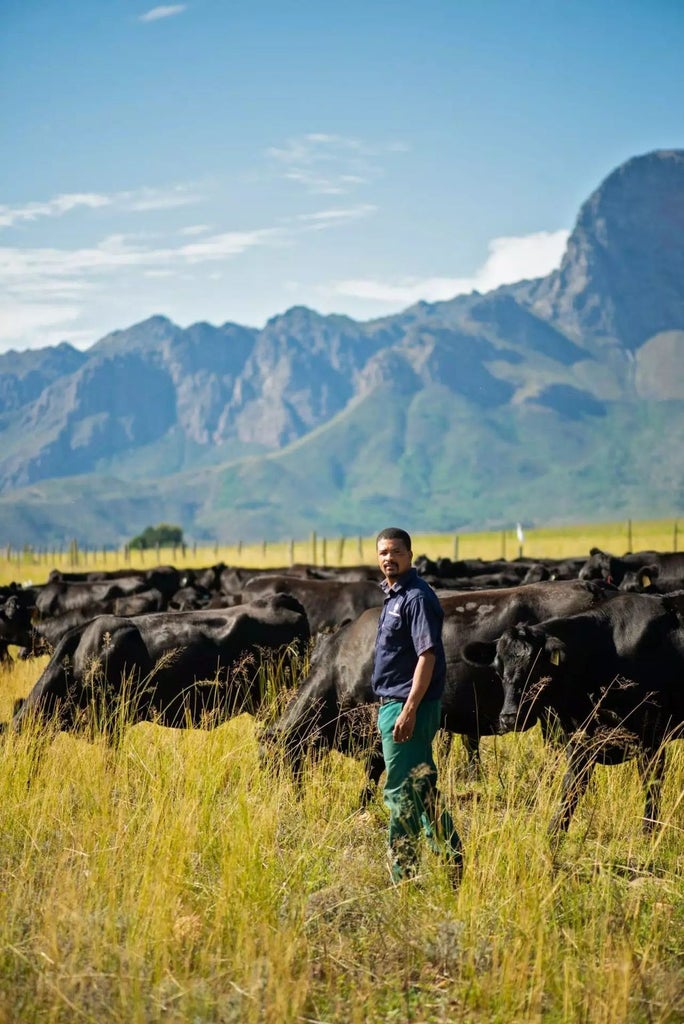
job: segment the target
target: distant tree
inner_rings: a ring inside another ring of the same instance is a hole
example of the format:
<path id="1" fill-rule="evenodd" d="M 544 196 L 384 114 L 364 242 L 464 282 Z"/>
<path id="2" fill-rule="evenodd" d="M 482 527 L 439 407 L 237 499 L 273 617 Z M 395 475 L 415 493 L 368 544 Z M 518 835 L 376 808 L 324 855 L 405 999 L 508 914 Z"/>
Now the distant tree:
<path id="1" fill-rule="evenodd" d="M 145 549 L 157 547 L 157 545 L 166 547 L 182 545 L 183 541 L 183 531 L 181 527 L 165 523 L 161 523 L 155 526 L 148 526 L 138 535 L 129 542 L 129 547 L 133 549 Z"/>

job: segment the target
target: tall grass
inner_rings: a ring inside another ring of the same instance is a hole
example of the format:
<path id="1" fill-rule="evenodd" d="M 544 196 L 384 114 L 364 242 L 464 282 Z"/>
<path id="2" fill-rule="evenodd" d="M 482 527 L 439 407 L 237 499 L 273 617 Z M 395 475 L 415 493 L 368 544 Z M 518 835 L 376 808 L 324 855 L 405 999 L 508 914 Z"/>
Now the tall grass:
<path id="1" fill-rule="evenodd" d="M 634 764 L 599 770 L 559 852 L 552 856 L 544 831 L 558 798 L 562 756 L 544 749 L 537 731 L 484 741 L 484 773 L 479 783 L 466 783 L 460 745 L 439 752 L 442 786 L 464 840 L 467 864 L 462 886 L 454 892 L 441 863 L 427 851 L 418 882 L 392 888 L 385 867 L 385 814 L 380 797 L 363 813 L 355 802 L 363 777 L 358 763 L 335 755 L 308 767 L 301 796 L 287 777 L 259 765 L 258 722 L 245 714 L 210 732 L 171 730 L 145 723 L 126 730 L 117 746 L 76 736 L 8 735 L 0 746 L 0 1022 L 266 1022 L 492 1022 L 675 1022 L 684 1016 L 684 750 L 671 744 L 660 828 L 648 838 L 639 831 L 644 801 Z M 13 697 L 26 692 L 42 665 L 20 664 L 0 670 L 1 717 L 6 720 Z"/>

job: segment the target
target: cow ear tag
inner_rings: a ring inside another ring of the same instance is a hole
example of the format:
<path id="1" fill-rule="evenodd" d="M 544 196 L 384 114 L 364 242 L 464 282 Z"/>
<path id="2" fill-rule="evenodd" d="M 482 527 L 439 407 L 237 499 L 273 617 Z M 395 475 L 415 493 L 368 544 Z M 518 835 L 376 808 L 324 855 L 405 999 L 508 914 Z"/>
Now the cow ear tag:
<path id="1" fill-rule="evenodd" d="M 651 582 L 651 578 L 647 575 L 643 575 L 642 578 L 642 586 L 650 586 L 652 581 Z"/>
<path id="2" fill-rule="evenodd" d="M 550 658 L 551 664 L 558 666 L 560 663 L 560 653 L 558 649 L 554 649 L 551 653 Z"/>

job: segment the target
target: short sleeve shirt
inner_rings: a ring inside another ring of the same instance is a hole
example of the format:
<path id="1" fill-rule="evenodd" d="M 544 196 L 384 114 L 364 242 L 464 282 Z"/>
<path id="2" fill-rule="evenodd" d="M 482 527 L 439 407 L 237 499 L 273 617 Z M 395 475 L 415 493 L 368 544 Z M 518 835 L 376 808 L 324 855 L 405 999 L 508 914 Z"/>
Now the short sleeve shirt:
<path id="1" fill-rule="evenodd" d="M 390 587 L 386 580 L 381 585 L 387 594 L 380 614 L 375 649 L 372 687 L 376 697 L 390 697 L 405 700 L 409 694 L 418 657 L 431 648 L 435 653 L 435 665 L 431 681 L 424 699 L 440 699 L 445 688 L 446 664 L 442 638 L 443 610 L 435 593 L 413 568 L 396 580 Z"/>

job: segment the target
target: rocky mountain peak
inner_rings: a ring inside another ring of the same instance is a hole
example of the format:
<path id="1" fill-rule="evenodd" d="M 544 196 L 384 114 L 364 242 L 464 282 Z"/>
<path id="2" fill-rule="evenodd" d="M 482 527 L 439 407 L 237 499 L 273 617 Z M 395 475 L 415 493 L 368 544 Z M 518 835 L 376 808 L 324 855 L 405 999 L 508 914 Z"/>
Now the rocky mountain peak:
<path id="1" fill-rule="evenodd" d="M 538 315 L 557 324 L 590 350 L 616 345 L 633 352 L 655 334 L 682 326 L 684 315 L 684 150 L 660 150 L 630 159 L 611 173 L 583 205 L 559 270 L 542 280 L 532 294 L 532 310 Z"/>

